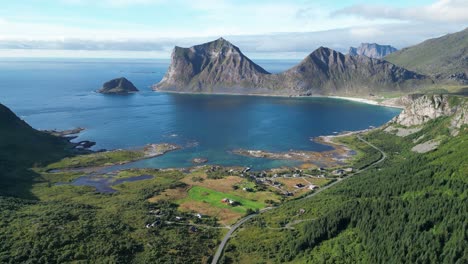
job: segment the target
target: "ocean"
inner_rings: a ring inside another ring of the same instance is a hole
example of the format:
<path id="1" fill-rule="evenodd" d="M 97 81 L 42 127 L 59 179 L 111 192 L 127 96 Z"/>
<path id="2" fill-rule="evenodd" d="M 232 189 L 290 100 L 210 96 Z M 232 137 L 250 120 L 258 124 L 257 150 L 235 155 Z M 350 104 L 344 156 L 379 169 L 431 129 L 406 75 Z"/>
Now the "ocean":
<path id="1" fill-rule="evenodd" d="M 170 94 L 151 91 L 151 86 L 161 80 L 169 65 L 170 60 L 140 59 L 0 59 L 0 103 L 4 104 L 36 129 L 57 129 L 62 130 L 80 127 L 86 128 L 74 141 L 89 140 L 97 142 L 93 149 L 113 149 L 142 147 L 147 144 L 164 142 L 178 144 L 184 148 L 159 157 L 133 163 L 129 166 L 160 168 L 193 166 L 191 159 L 199 157 L 208 158 L 208 164 L 249 166 L 255 169 L 263 169 L 281 166 L 297 165 L 297 162 L 243 157 L 230 153 L 235 149 L 255 149 L 271 151 L 303 150 L 324 151 L 331 147 L 312 142 L 309 138 L 343 131 L 358 130 L 383 124 L 399 113 L 398 109 L 328 98 L 291 98 L 248 96 Z M 122 76 L 133 82 L 141 92 L 127 96 L 103 95 L 95 92 L 105 81 Z M 255 60 L 259 65 L 272 72 L 279 72 L 293 66 L 297 61 L 281 60 Z"/>

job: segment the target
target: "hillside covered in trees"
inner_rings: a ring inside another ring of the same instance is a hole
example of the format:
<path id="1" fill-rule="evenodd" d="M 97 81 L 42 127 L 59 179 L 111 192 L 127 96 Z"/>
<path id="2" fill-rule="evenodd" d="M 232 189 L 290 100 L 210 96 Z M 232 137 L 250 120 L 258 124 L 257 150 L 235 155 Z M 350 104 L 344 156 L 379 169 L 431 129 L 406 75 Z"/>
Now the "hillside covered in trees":
<path id="1" fill-rule="evenodd" d="M 362 137 L 383 150 L 389 156 L 384 162 L 361 174 L 346 180 L 332 188 L 312 198 L 299 200 L 285 204 L 277 209 L 263 214 L 251 221 L 230 240 L 221 263 L 252 263 L 252 258 L 258 263 L 466 263 L 468 259 L 468 223 L 466 219 L 468 210 L 468 131 L 465 124 L 457 136 L 451 136 L 449 128 L 453 122 L 452 117 L 439 117 L 414 130 L 412 134 L 404 136 L 391 133 L 392 129 L 405 129 L 402 125 L 395 124 L 390 128 L 374 131 Z M 427 140 L 436 140 L 441 143 L 436 149 L 425 153 L 415 152 L 415 146 Z"/>

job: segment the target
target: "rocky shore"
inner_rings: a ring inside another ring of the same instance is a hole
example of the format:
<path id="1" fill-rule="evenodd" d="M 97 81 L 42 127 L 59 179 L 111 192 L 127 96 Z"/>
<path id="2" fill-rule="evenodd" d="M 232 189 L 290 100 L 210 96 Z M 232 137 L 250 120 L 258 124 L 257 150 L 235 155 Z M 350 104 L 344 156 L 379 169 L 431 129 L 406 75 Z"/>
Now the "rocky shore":
<path id="1" fill-rule="evenodd" d="M 350 132 L 338 135 L 330 136 L 322 136 L 315 138 L 311 138 L 312 141 L 334 147 L 332 150 L 320 152 L 310 151 L 291 150 L 284 152 L 272 152 L 261 150 L 255 150 L 241 149 L 233 150 L 232 153 L 239 155 L 250 157 L 283 160 L 288 160 L 301 161 L 301 162 L 313 164 L 320 167 L 333 167 L 343 165 L 348 158 L 355 154 L 353 151 L 344 145 L 333 142 L 333 138 L 350 135 L 355 133 L 359 133 L 364 131 L 357 131 L 355 132 Z"/>
<path id="2" fill-rule="evenodd" d="M 45 132 L 54 136 L 62 137 L 66 137 L 67 136 L 79 134 L 81 132 L 85 130 L 85 128 L 78 127 L 78 128 L 71 129 L 67 130 L 55 130 L 57 129 L 49 130 L 43 130 L 43 132 Z"/>

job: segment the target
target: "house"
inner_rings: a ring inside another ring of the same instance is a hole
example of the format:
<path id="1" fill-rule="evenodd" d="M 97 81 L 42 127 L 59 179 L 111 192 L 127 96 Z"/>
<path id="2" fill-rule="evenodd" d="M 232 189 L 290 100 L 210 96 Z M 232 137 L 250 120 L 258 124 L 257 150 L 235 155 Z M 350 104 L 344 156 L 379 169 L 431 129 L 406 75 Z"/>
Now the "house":
<path id="1" fill-rule="evenodd" d="M 337 176 L 341 176 L 345 174 L 345 170 L 341 169 L 336 169 L 338 170 L 334 170 L 332 173 L 332 174 Z"/>
<path id="2" fill-rule="evenodd" d="M 198 212 L 195 216 L 200 219 L 202 218 L 202 215 L 199 213 Z"/>
<path id="3" fill-rule="evenodd" d="M 345 168 L 344 170 L 347 172 L 353 172 L 353 168 L 349 167 L 351 168 Z"/>
<path id="4" fill-rule="evenodd" d="M 305 209 L 301 208 L 300 210 L 299 208 L 299 214 L 301 214 L 301 215 L 305 213 Z"/>
<path id="5" fill-rule="evenodd" d="M 310 190 L 314 190 L 318 188 L 318 186 L 311 184 L 308 186 L 309 191 Z"/>
<path id="6" fill-rule="evenodd" d="M 276 181 L 274 181 L 273 184 L 275 186 L 281 186 L 281 183 Z"/>
<path id="7" fill-rule="evenodd" d="M 305 187 L 303 184 L 299 183 L 295 185 L 295 188 L 301 188 Z"/>
<path id="8" fill-rule="evenodd" d="M 174 218 L 178 221 L 182 220 L 185 218 L 178 216 L 177 216 Z"/>
<path id="9" fill-rule="evenodd" d="M 232 206 L 235 206 L 239 204 L 239 202 L 226 198 L 224 198 L 220 201 L 223 203 L 225 203 Z"/>

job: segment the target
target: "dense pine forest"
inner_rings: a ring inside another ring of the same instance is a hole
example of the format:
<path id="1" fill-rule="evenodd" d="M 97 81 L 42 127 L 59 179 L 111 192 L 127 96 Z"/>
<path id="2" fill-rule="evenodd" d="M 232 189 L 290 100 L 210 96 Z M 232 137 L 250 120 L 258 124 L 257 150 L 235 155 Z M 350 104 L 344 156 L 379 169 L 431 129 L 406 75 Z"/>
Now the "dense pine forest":
<path id="1" fill-rule="evenodd" d="M 316 197 L 286 204 L 278 209 L 264 214 L 250 223 L 232 239 L 226 251 L 223 263 L 422 263 L 467 263 L 468 259 L 468 192 L 468 134 L 466 129 L 456 137 L 449 136 L 448 126 L 450 119 L 440 118 L 427 124 L 423 130 L 404 138 L 398 137 L 380 130 L 367 134 L 365 138 L 386 152 L 389 157 L 384 163 L 368 171 L 347 180 Z M 410 150 L 416 140 L 423 135 L 430 135 L 443 141 L 437 150 L 424 154 L 415 153 Z M 304 215 L 299 213 L 299 209 L 305 209 Z"/>

